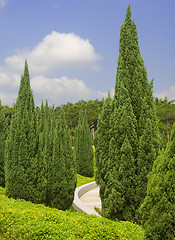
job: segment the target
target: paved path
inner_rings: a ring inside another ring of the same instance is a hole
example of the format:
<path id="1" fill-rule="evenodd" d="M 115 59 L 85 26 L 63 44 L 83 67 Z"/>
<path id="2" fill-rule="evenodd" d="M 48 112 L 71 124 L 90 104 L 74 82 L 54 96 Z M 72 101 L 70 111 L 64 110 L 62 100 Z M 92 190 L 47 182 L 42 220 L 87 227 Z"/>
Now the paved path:
<path id="1" fill-rule="evenodd" d="M 101 200 L 99 196 L 99 187 L 96 188 L 91 190 L 87 192 L 80 197 L 80 201 L 90 209 L 94 209 L 94 207 L 100 208 L 101 210 Z"/>

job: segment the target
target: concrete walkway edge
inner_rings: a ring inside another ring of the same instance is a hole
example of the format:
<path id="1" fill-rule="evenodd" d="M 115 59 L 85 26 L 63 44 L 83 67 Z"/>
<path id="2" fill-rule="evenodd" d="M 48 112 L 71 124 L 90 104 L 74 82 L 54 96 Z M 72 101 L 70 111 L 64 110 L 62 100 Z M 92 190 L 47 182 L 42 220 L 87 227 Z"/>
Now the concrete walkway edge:
<path id="1" fill-rule="evenodd" d="M 76 211 L 82 211 L 89 215 L 94 214 L 95 214 L 95 215 L 100 217 L 100 216 L 93 208 L 93 210 L 88 208 L 88 207 L 84 205 L 86 204 L 82 204 L 84 203 L 80 200 L 80 197 L 86 193 L 87 192 L 98 187 L 96 183 L 97 182 L 90 182 L 92 183 L 88 183 L 79 187 L 75 189 L 74 200 L 72 205 Z"/>

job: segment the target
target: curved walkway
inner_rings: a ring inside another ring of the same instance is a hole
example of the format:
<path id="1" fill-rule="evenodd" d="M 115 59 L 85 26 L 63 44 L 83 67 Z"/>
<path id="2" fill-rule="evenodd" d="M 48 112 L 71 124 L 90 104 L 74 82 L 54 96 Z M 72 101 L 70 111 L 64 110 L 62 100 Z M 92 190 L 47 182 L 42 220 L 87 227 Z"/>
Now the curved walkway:
<path id="1" fill-rule="evenodd" d="M 99 188 L 96 183 L 97 182 L 92 182 L 87 184 L 86 184 L 76 188 L 74 197 L 73 206 L 76 211 L 82 211 L 90 215 L 93 214 L 100 216 L 95 210 L 94 208 L 96 207 L 101 209 L 101 201 L 99 195 Z"/>

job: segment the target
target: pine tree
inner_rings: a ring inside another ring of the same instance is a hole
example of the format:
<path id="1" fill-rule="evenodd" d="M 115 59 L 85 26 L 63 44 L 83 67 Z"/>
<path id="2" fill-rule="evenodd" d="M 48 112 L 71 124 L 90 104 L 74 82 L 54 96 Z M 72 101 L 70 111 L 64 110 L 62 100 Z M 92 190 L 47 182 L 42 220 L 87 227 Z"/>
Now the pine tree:
<path id="1" fill-rule="evenodd" d="M 50 158 L 50 162 L 47 162 L 47 203 L 49 206 L 64 210 L 69 208 L 72 204 L 74 197 L 74 192 L 76 185 L 76 176 L 75 165 L 73 157 L 72 149 L 71 136 L 66 123 L 64 113 L 62 108 L 58 121 L 58 123 L 53 131 L 53 149 L 52 158 Z"/>
<path id="2" fill-rule="evenodd" d="M 87 115 L 85 110 L 84 114 L 83 112 L 80 112 L 79 121 L 79 123 L 75 131 L 74 151 L 74 155 L 77 166 L 77 172 L 82 175 L 84 176 L 91 177 L 93 176 L 93 152 L 91 140 L 91 135 L 87 119 Z"/>
<path id="3" fill-rule="evenodd" d="M 175 176 L 175 124 L 174 124 L 169 142 L 166 148 L 158 157 L 154 163 L 152 170 L 149 175 L 148 180 L 147 191 L 147 195 L 144 200 L 144 201 L 139 210 L 142 219 L 141 223 L 145 229 L 145 239 L 159 240 L 163 239 L 168 240 L 173 240 L 175 237 Z"/>
<path id="4" fill-rule="evenodd" d="M 37 149 L 36 122 L 36 117 L 35 108 L 32 90 L 31 90 L 29 74 L 27 61 L 25 61 L 24 75 L 21 76 L 20 86 L 16 103 L 16 111 L 15 115 L 12 120 L 10 131 L 6 144 L 5 165 L 6 192 L 9 197 L 18 198 L 23 198 L 23 199 L 35 202 L 41 202 L 44 194 L 42 175 L 42 166 L 36 157 Z"/>
<path id="5" fill-rule="evenodd" d="M 5 183 L 4 166 L 4 155 L 5 143 L 7 132 L 7 125 L 4 112 L 3 112 L 1 104 L 1 100 L 0 103 L 0 186 L 5 187 Z"/>

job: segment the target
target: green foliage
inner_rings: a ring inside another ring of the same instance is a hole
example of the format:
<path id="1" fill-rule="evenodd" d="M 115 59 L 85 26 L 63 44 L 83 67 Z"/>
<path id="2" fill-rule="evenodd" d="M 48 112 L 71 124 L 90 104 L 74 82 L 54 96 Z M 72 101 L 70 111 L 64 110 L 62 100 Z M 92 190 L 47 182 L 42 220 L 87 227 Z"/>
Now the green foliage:
<path id="1" fill-rule="evenodd" d="M 174 100 L 170 101 L 167 100 L 167 98 L 163 99 L 159 98 L 161 99 L 156 98 L 155 101 L 156 112 L 159 120 L 159 122 L 158 124 L 160 132 L 161 132 L 163 148 L 164 146 L 165 148 L 168 141 L 173 124 L 175 121 L 175 107 Z"/>
<path id="2" fill-rule="evenodd" d="M 91 100 L 87 101 L 87 102 L 82 100 L 75 103 L 69 103 L 65 104 L 62 106 L 65 113 L 65 116 L 67 124 L 72 134 L 73 135 L 74 135 L 75 129 L 78 124 L 79 118 L 79 112 L 82 111 L 86 110 L 88 117 L 88 123 L 90 128 L 94 128 L 96 131 L 98 117 L 101 111 L 104 100 L 99 101 L 97 98 L 96 100 Z M 57 107 L 55 108 L 56 118 L 59 115 L 61 107 Z"/>
<path id="3" fill-rule="evenodd" d="M 0 103 L 0 186 L 5 187 L 5 183 L 4 166 L 4 158 L 5 142 L 7 134 L 7 123 L 6 121 L 4 112 L 2 111 L 1 100 Z"/>
<path id="4" fill-rule="evenodd" d="M 53 108 L 49 108 L 47 101 L 45 107 L 42 102 L 41 110 L 35 109 L 32 91 L 30 85 L 28 66 L 27 61 L 25 63 L 24 75 L 22 76 L 16 104 L 16 111 L 10 127 L 10 132 L 6 143 L 5 162 L 6 192 L 8 197 L 18 198 L 28 200 L 37 203 L 43 203 L 61 209 L 67 209 L 72 205 L 76 183 L 75 163 L 73 158 L 71 136 L 67 127 L 63 110 L 61 109 L 57 124 L 54 113 Z"/>
<path id="5" fill-rule="evenodd" d="M 43 185 L 43 203 L 46 203 L 46 205 L 60 209 L 68 209 L 72 205 L 76 183 L 75 163 L 73 158 L 71 136 L 65 120 L 65 117 L 63 109 L 61 109 L 58 119 L 56 121 L 54 111 L 49 108 L 47 100 L 45 106 L 42 103 L 40 112 L 38 110 L 38 128 L 39 140 L 38 151 L 37 156 L 42 164 L 42 170 L 41 178 Z"/>
<path id="6" fill-rule="evenodd" d="M 116 79 L 114 98 L 112 103 L 113 107 L 111 113 L 107 118 L 108 126 L 106 125 L 109 130 L 105 133 L 102 118 L 103 111 L 99 118 L 99 122 L 96 139 L 97 159 L 97 175 L 96 179 L 100 186 L 100 193 L 102 204 L 103 214 L 109 218 L 123 220 L 136 220 L 136 212 L 143 200 L 146 194 L 147 175 L 151 169 L 152 164 L 159 152 L 160 146 L 160 137 L 158 128 L 153 96 L 152 89 L 153 82 L 149 83 L 147 78 L 147 74 L 145 66 L 139 50 L 137 31 L 135 22 L 131 18 L 131 10 L 130 5 L 127 10 L 124 24 L 121 26 L 120 37 L 119 54 Z M 103 139 L 107 141 L 104 143 Z"/>
<path id="7" fill-rule="evenodd" d="M 6 192 L 9 197 L 19 198 L 23 198 L 27 200 L 35 201 L 35 195 L 33 190 L 38 188 L 38 165 L 36 157 L 35 159 L 37 149 L 36 134 L 36 122 L 35 109 L 32 90 L 31 91 L 30 82 L 27 61 L 25 63 L 24 74 L 21 78 L 20 86 L 17 99 L 16 106 L 16 112 L 14 116 L 11 124 L 10 131 L 6 144 L 5 165 L 6 188 Z"/>
<path id="8" fill-rule="evenodd" d="M 64 210 L 69 208 L 72 204 L 74 197 L 74 192 L 76 185 L 76 178 L 75 165 L 73 157 L 71 137 L 66 123 L 63 109 L 61 109 L 61 113 L 59 117 L 58 122 L 51 132 L 53 135 L 53 141 L 52 154 L 50 158 L 49 156 L 50 161 L 47 161 L 47 203 L 49 206 Z"/>
<path id="9" fill-rule="evenodd" d="M 38 162 L 40 171 L 38 172 L 40 181 L 40 191 L 38 191 L 38 194 L 40 194 L 40 203 L 46 203 L 47 193 L 46 195 L 47 189 L 47 162 L 49 161 L 51 152 L 50 147 L 51 147 L 50 138 L 50 131 L 49 133 L 50 127 L 50 121 L 51 121 L 49 112 L 48 111 L 48 104 L 46 100 L 46 105 L 44 106 L 42 101 L 41 109 L 41 113 L 39 117 L 39 115 L 37 115 L 37 143 L 38 145 L 36 157 Z"/>
<path id="10" fill-rule="evenodd" d="M 148 173 L 151 171 L 152 167 L 154 161 L 158 155 L 161 147 L 161 140 L 160 133 L 158 127 L 158 120 L 156 114 L 153 95 L 152 92 L 153 92 L 152 87 L 153 89 L 153 79 L 152 81 L 149 86 L 148 86 L 146 95 L 143 100 L 138 125 L 139 144 L 138 148 L 137 169 L 137 196 L 139 205 L 143 202 L 145 195 L 146 197 L 147 177 Z"/>
<path id="11" fill-rule="evenodd" d="M 105 216 L 113 219 L 124 220 L 134 220 L 134 213 L 136 202 L 135 196 L 136 180 L 136 171 L 135 160 L 137 145 L 137 138 L 135 126 L 137 122 L 133 113 L 131 102 L 127 90 L 121 82 L 120 91 L 118 91 L 118 96 L 114 103 L 116 107 L 115 108 L 111 116 L 111 134 L 110 132 L 111 140 L 109 146 L 109 164 L 105 178 L 107 178 L 107 183 L 104 195 L 104 201 L 102 201 L 102 205 Z"/>
<path id="12" fill-rule="evenodd" d="M 77 175 L 77 186 L 75 187 L 78 187 L 91 182 L 95 181 L 95 178 L 93 177 L 89 178 L 91 177 L 85 177 L 78 174 Z"/>
<path id="13" fill-rule="evenodd" d="M 0 186 L 0 195 L 5 195 L 5 188 L 4 188 Z"/>
<path id="14" fill-rule="evenodd" d="M 118 89 L 118 83 L 120 86 L 120 81 L 122 80 L 127 88 L 129 92 L 131 99 L 133 99 L 132 96 L 135 97 L 132 93 L 133 89 L 133 77 L 137 63 L 138 54 L 140 54 L 139 49 L 137 33 L 135 22 L 131 19 L 131 10 L 130 5 L 129 5 L 127 10 L 124 24 L 122 24 L 120 32 L 120 37 L 119 52 L 120 52 L 118 60 L 117 71 L 116 81 L 115 90 L 115 97 L 117 97 Z"/>
<path id="15" fill-rule="evenodd" d="M 113 222 L 102 217 L 102 218 L 92 215 L 86 215 L 80 212 L 72 212 L 68 211 L 64 212 L 59 210 L 43 206 L 44 205 L 37 205 L 21 200 L 8 199 L 5 195 L 0 195 L 0 231 L 5 239 L 24 239 L 28 240 L 51 239 L 77 239 L 84 239 L 88 240 L 93 239 L 120 239 L 139 240 L 143 240 L 143 229 L 138 225 L 128 222 Z"/>
<path id="16" fill-rule="evenodd" d="M 98 121 L 97 130 L 95 134 L 95 140 L 94 140 L 96 148 L 95 147 L 96 167 L 95 178 L 96 182 L 100 185 L 100 196 L 102 200 L 104 197 L 105 186 L 107 182 L 106 181 L 106 175 L 108 172 L 109 163 L 108 162 L 109 158 L 108 155 L 110 139 L 110 133 L 109 135 L 110 125 L 110 117 L 113 109 L 112 100 L 109 94 L 105 101 L 103 105 L 102 112 L 99 117 Z"/>
<path id="17" fill-rule="evenodd" d="M 84 176 L 91 177 L 93 176 L 93 151 L 91 139 L 91 135 L 87 119 L 87 116 L 86 111 L 82 112 L 81 110 L 79 118 L 79 123 L 75 131 L 74 142 L 74 156 L 77 167 L 77 173 L 78 173 Z"/>
<path id="18" fill-rule="evenodd" d="M 13 105 L 10 107 L 7 105 L 3 106 L 2 105 L 2 109 L 5 114 L 6 120 L 9 126 L 11 123 L 12 118 L 15 113 L 15 105 Z"/>
<path id="19" fill-rule="evenodd" d="M 175 237 L 175 177 L 175 123 L 173 127 L 170 140 L 165 150 L 159 156 L 156 160 L 153 165 L 152 171 L 150 173 L 148 178 L 147 195 L 144 200 L 144 201 L 139 210 L 142 220 L 143 227 L 145 228 L 145 239 L 160 240 L 158 239 L 173 240 Z"/>

